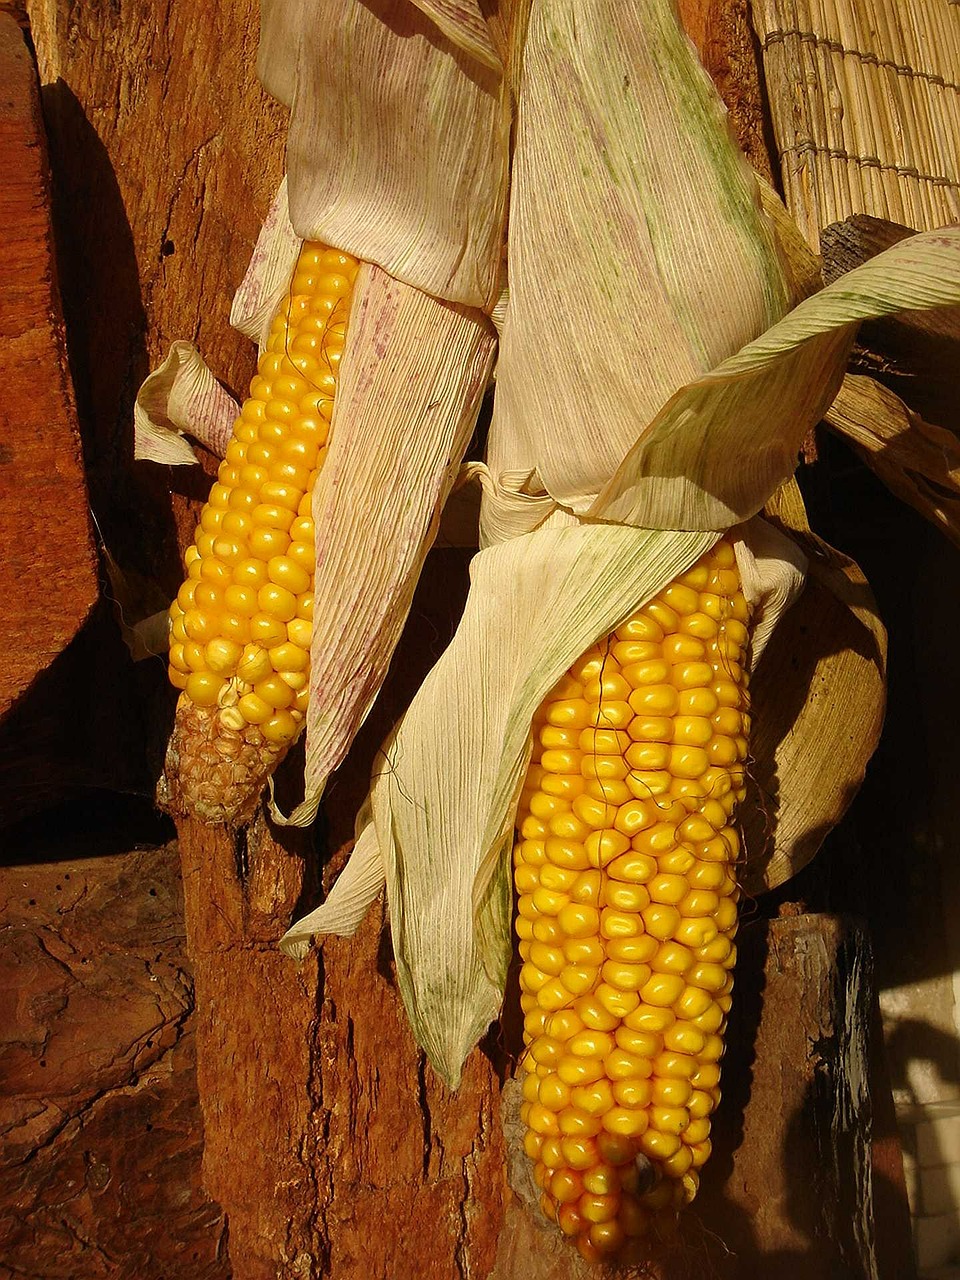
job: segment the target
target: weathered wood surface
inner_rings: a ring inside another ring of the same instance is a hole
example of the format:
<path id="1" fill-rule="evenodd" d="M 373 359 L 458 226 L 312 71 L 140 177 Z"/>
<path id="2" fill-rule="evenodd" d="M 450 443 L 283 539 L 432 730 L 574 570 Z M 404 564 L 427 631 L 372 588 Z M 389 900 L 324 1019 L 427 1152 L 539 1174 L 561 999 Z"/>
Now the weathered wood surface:
<path id="1" fill-rule="evenodd" d="M 0 11 L 0 170 L 4 174 L 0 190 L 0 382 L 4 388 L 0 413 L 0 571 L 0 718 L 74 637 L 97 599 L 98 584 L 73 392 L 67 362 L 50 218 L 49 178 L 35 67 L 22 31 L 12 14 Z"/>
<path id="2" fill-rule="evenodd" d="M 767 929 L 747 930 L 741 942 L 740 1000 L 731 1018 L 730 1039 L 735 1045 L 724 1065 L 725 1105 L 719 1114 L 716 1133 L 722 1161 L 730 1163 L 721 1199 L 704 1199 L 705 1217 L 739 1259 L 732 1275 L 776 1275 L 785 1280 L 877 1280 L 880 1274 L 875 1242 L 873 1206 L 872 1116 L 870 1056 L 874 1003 L 872 950 L 866 929 L 857 921 L 822 915 L 798 915 L 772 920 Z M 744 1060 L 743 1046 L 753 1040 L 753 1060 Z M 732 1121 L 743 1127 L 739 1136 L 731 1130 Z"/>
<path id="3" fill-rule="evenodd" d="M 195 1280 L 226 1280 L 223 1216 L 200 1188 L 201 1129 L 194 1068 L 193 993 L 184 947 L 180 882 L 175 847 L 128 854 L 0 868 L 0 1132 L 0 1277 L 26 1276 L 36 1280 L 165 1280 L 174 1275 Z M 37 850 L 28 844 L 7 853 L 28 860 Z"/>

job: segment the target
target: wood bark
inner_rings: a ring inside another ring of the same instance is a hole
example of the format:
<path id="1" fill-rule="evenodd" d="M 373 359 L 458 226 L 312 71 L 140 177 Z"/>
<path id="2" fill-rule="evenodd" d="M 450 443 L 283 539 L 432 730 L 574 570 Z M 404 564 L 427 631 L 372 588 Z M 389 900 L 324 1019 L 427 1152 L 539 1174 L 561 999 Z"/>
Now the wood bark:
<path id="1" fill-rule="evenodd" d="M 450 634 L 465 591 L 463 555 L 447 551 L 431 557 L 390 682 L 325 800 L 324 818 L 310 835 L 272 829 L 262 817 L 240 838 L 185 822 L 179 827 L 188 945 L 195 972 L 199 1087 L 204 1126 L 204 1186 L 226 1212 L 232 1273 L 236 1280 L 330 1276 L 337 1280 L 573 1278 L 584 1270 L 572 1252 L 544 1233 L 505 1178 L 509 1155 L 499 1097 L 519 1047 L 514 992 L 501 1025 L 468 1060 L 461 1089 L 453 1096 L 437 1081 L 410 1037 L 398 995 L 383 905 L 374 907 L 354 940 L 330 940 L 298 968 L 280 956 L 274 944 L 296 910 L 316 900 L 313 869 L 323 860 L 325 887 L 342 865 L 378 745 Z M 248 0 L 190 7 L 159 0 L 115 0 L 109 7 L 56 0 L 31 6 L 56 181 L 58 226 L 72 358 L 95 469 L 94 502 L 101 504 L 108 539 L 136 559 L 138 541 L 152 544 L 152 566 L 172 584 L 177 575 L 172 526 L 188 533 L 205 485 L 196 472 L 134 473 L 129 462 L 132 395 L 140 379 L 175 337 L 193 338 L 217 374 L 240 393 L 252 368 L 252 351 L 226 324 L 228 306 L 281 171 L 283 113 L 263 97 L 253 77 L 257 8 Z M 717 4 L 697 13 L 701 40 L 714 39 L 713 58 L 742 70 L 725 78 L 732 103 L 748 104 L 755 156 L 762 158 L 759 85 L 750 37 L 741 18 L 723 29 L 737 33 L 723 58 L 717 53 Z M 746 987 L 760 980 L 748 965 L 740 978 Z M 752 66 L 749 93 L 734 88 Z"/>
<path id="2" fill-rule="evenodd" d="M 227 1280 L 224 1216 L 200 1188 L 201 1128 L 194 1069 L 193 989 L 185 955 L 179 870 L 175 847 L 26 866 L 20 859 L 37 855 L 36 845 L 25 843 L 9 851 L 18 862 L 0 869 L 0 910 L 5 926 L 0 938 L 0 1277 L 28 1276 L 35 1280 L 160 1280 L 175 1274 L 194 1280 Z"/>

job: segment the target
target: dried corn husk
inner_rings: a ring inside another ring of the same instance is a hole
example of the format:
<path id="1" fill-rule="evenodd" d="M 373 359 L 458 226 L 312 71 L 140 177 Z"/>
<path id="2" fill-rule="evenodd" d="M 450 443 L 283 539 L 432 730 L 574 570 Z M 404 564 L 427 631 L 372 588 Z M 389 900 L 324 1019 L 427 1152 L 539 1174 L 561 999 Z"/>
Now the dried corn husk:
<path id="1" fill-rule="evenodd" d="M 199 461 L 183 433 L 191 435 L 219 457 L 225 452 L 239 408 L 231 396 L 222 388 L 193 345 L 185 341 L 175 341 L 162 364 L 148 376 L 138 391 L 134 407 L 134 455 L 137 460 L 148 460 L 167 465 L 189 465 Z"/>
<path id="2" fill-rule="evenodd" d="M 772 635 L 751 687 L 754 802 L 742 809 L 747 860 L 739 876 L 748 895 L 781 885 L 807 863 L 852 802 L 879 739 L 885 706 L 886 634 L 866 580 L 857 565 L 811 533 L 797 484 L 793 479 L 768 502 L 766 512 L 808 555 L 807 587 Z"/>
<path id="3" fill-rule="evenodd" d="M 733 153 L 708 85 L 692 70 L 669 5 L 653 0 L 627 10 L 601 0 L 537 0 L 525 49 L 510 240 L 510 294 L 487 467 L 473 468 L 483 487 L 483 541 L 462 626 L 385 747 L 390 766 L 374 779 L 358 843 L 364 861 L 341 896 L 336 885 L 324 907 L 290 931 L 285 946 L 299 954 L 310 932 L 349 932 L 359 917 L 360 886 L 371 896 L 386 879 L 401 988 L 417 1037 L 448 1082 L 456 1083 L 463 1057 L 499 1009 L 509 948 L 509 844 L 517 794 L 528 757 L 531 716 L 543 695 L 572 660 L 701 553 L 724 530 L 756 512 L 794 468 L 796 448 L 838 390 L 857 321 L 901 307 L 931 307 L 960 297 L 960 230 L 915 238 L 809 299 L 781 321 L 788 294 L 807 291 L 813 271 L 802 253 L 786 268 L 776 253 L 751 178 Z M 772 589 L 762 607 L 766 632 L 793 594 L 797 572 L 794 554 L 759 556 L 785 585 L 779 606 Z M 814 703 L 787 755 L 800 773 L 823 744 L 812 738 L 831 709 Z M 789 833 L 790 848 L 805 854 L 835 818 L 812 806 Z M 645 87 L 642 137 L 623 85 Z M 638 315 L 652 328 L 638 335 Z"/>
<path id="4" fill-rule="evenodd" d="M 329 774 L 340 763 L 378 692 L 407 615 L 424 558 L 436 535 L 443 506 L 457 476 L 460 460 L 471 437 L 492 362 L 495 342 L 490 323 L 479 313 L 445 304 L 367 264 L 358 277 L 335 404 L 327 459 L 318 477 L 313 499 L 317 554 L 305 773 L 306 798 L 289 820 L 299 826 L 313 820 Z"/>
<path id="5" fill-rule="evenodd" d="M 595 0 L 560 2 L 534 4 L 524 50 L 510 208 L 509 273 L 510 295 L 497 371 L 498 390 L 487 458 L 492 474 L 537 472 L 542 488 L 559 504 L 581 515 L 670 395 L 760 333 L 785 312 L 789 300 L 772 228 L 762 211 L 754 176 L 728 133 L 723 107 L 670 7 L 659 0 L 626 6 Z"/>
<path id="6" fill-rule="evenodd" d="M 343 892 L 338 881 L 325 905 L 292 927 L 281 943 L 290 954 L 301 956 L 312 933 L 351 933 L 361 919 L 362 887 L 372 900 L 386 879 L 399 983 L 418 1039 L 445 1080 L 455 1086 L 463 1058 L 500 1008 L 510 951 L 509 853 L 516 801 L 530 754 L 530 721 L 544 696 L 576 657 L 700 556 L 717 539 L 715 534 L 647 530 L 595 524 L 539 531 L 489 548 L 473 559 L 468 606 L 452 643 L 433 669 L 383 751 L 387 764 L 372 781 L 368 813 L 362 816 Z M 750 556 L 750 530 L 741 549 L 752 568 L 745 578 L 770 627 L 800 587 L 803 575 L 791 548 L 788 561 L 777 558 L 785 540 L 768 527 L 759 534 L 760 559 Z"/>
<path id="7" fill-rule="evenodd" d="M 357 0 L 342 0 L 337 4 L 265 5 L 262 16 L 259 70 L 264 84 L 291 107 L 287 160 L 291 220 L 300 238 L 322 241 L 382 267 L 393 276 L 440 299 L 488 309 L 496 299 L 508 180 L 510 116 L 509 94 L 497 55 L 476 6 L 451 0 L 414 5 L 405 0 L 388 0 L 374 7 Z"/>

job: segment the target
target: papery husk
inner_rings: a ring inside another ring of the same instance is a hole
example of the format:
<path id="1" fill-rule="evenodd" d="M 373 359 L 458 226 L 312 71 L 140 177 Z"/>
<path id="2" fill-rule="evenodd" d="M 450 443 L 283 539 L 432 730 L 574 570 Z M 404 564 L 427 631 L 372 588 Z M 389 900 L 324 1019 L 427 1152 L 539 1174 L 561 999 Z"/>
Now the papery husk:
<path id="1" fill-rule="evenodd" d="M 163 363 L 145 379 L 137 394 L 134 406 L 134 455 L 137 460 L 148 460 L 167 465 L 192 465 L 199 461 L 184 434 L 189 434 L 220 458 L 225 453 L 239 409 L 237 403 L 220 385 L 194 346 L 187 341 L 175 341 Z"/>
<path id="2" fill-rule="evenodd" d="M 358 826 L 363 862 L 341 896 L 336 885 L 323 907 L 293 926 L 281 945 L 300 956 L 311 932 L 350 933 L 359 921 L 359 882 L 373 898 L 381 887 L 375 846 L 387 887 L 399 983 L 416 1036 L 440 1074 L 453 1088 L 464 1057 L 499 1010 L 510 954 L 510 853 L 517 800 L 530 755 L 532 718 L 540 702 L 576 658 L 698 558 L 717 540 L 714 534 L 581 525 L 540 531 L 490 548 L 473 558 L 469 599 L 457 633 L 382 750 L 387 763 L 373 779 L 368 810 Z M 750 584 L 754 601 L 770 615 L 785 607 L 803 581 L 796 560 L 772 573 L 774 549 L 785 541 L 771 529 L 759 542 L 760 558 L 753 559 L 749 529 L 737 558 L 752 565 Z"/>
<path id="3" fill-rule="evenodd" d="M 780 259 L 792 305 L 817 292 L 823 285 L 822 258 L 811 249 L 778 193 L 761 174 L 754 172 L 763 211 L 770 221 L 780 253 Z"/>
<path id="4" fill-rule="evenodd" d="M 300 237 L 331 244 L 442 300 L 489 309 L 496 300 L 509 171 L 510 102 L 508 90 L 492 44 L 484 43 L 480 25 L 473 24 L 469 53 L 462 48 L 473 5 L 425 2 L 419 9 L 405 0 L 385 0 L 374 7 L 357 0 L 340 0 L 338 4 L 266 5 L 262 13 L 259 68 L 262 82 L 291 106 L 287 161 L 291 221 Z"/>
<path id="5" fill-rule="evenodd" d="M 615 6 L 607 0 L 543 0 L 533 6 L 524 51 L 511 197 L 509 257 L 510 295 L 497 371 L 498 393 L 488 451 L 490 473 L 538 471 L 546 492 L 560 505 L 582 514 L 671 394 L 730 355 L 781 316 L 789 304 L 777 247 L 751 172 L 729 133 L 724 108 L 667 0 Z M 636 520 L 636 524 L 671 526 L 669 521 Z"/>
<path id="6" fill-rule="evenodd" d="M 323 904 L 298 921 L 284 935 L 279 944 L 284 953 L 297 960 L 305 958 L 316 936 L 323 935 L 352 936 L 361 923 L 371 904 L 384 889 L 386 881 L 384 865 L 376 838 L 376 832 L 369 815 L 369 808 L 366 804 L 357 819 L 358 837 L 344 867 Z"/>
<path id="7" fill-rule="evenodd" d="M 589 511 L 602 519 L 685 528 L 726 528 L 757 512 L 770 495 L 792 475 L 801 441 L 827 410 L 842 383 L 847 356 L 860 320 L 907 310 L 933 308 L 960 301 L 960 226 L 907 238 L 802 302 L 789 315 L 718 367 L 674 395 L 635 444 Z"/>
<path id="8" fill-rule="evenodd" d="M 906 406 L 895 393 L 873 379 L 859 375 L 847 375 L 836 398 L 826 415 L 826 423 L 850 443 L 867 464 L 896 496 L 913 507 L 956 544 L 960 545 L 960 442 L 952 432 L 925 420 Z"/>
<path id="9" fill-rule="evenodd" d="M 270 803 L 276 820 L 304 826 L 314 819 L 329 774 L 341 762 L 380 688 L 408 612 L 423 561 L 437 533 L 440 515 L 472 433 L 494 355 L 496 336 L 482 313 L 445 304 L 393 278 L 376 266 L 365 264 L 357 276 L 335 402 L 327 455 L 313 493 L 316 551 L 309 704 L 307 716 L 304 800 L 287 819 Z"/>
<path id="10" fill-rule="evenodd" d="M 265 347 L 276 311 L 288 289 L 303 243 L 290 222 L 286 177 L 284 177 L 267 213 L 243 279 L 234 296 L 229 317 L 232 326 L 255 342 L 261 350 Z"/>
<path id="11" fill-rule="evenodd" d="M 411 0 L 424 14 L 431 18 L 451 43 L 499 74 L 503 68 L 480 5 L 476 0 Z"/>
<path id="12" fill-rule="evenodd" d="M 885 706 L 886 635 L 867 582 L 859 567 L 810 531 L 801 496 L 793 479 L 768 502 L 767 513 L 799 543 L 810 559 L 806 589 L 775 631 L 751 688 L 753 720 L 751 777 L 754 793 L 741 809 L 747 859 L 739 874 L 748 895 L 780 886 L 808 863 L 854 798 L 879 739 Z"/>

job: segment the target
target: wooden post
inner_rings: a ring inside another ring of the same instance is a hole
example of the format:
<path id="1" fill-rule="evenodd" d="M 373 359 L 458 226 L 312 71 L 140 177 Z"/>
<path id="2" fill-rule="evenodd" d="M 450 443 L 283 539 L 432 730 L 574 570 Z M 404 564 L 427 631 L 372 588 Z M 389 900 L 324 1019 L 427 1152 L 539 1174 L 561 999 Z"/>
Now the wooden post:
<path id="1" fill-rule="evenodd" d="M 0 718 L 63 650 L 86 619 L 98 596 L 96 559 L 91 538 L 87 496 L 71 379 L 67 363 L 50 217 L 49 178 L 35 67 L 19 24 L 9 12 L 0 12 L 0 169 L 4 176 L 0 188 L 0 381 L 3 388 L 0 440 L 0 641 Z"/>

